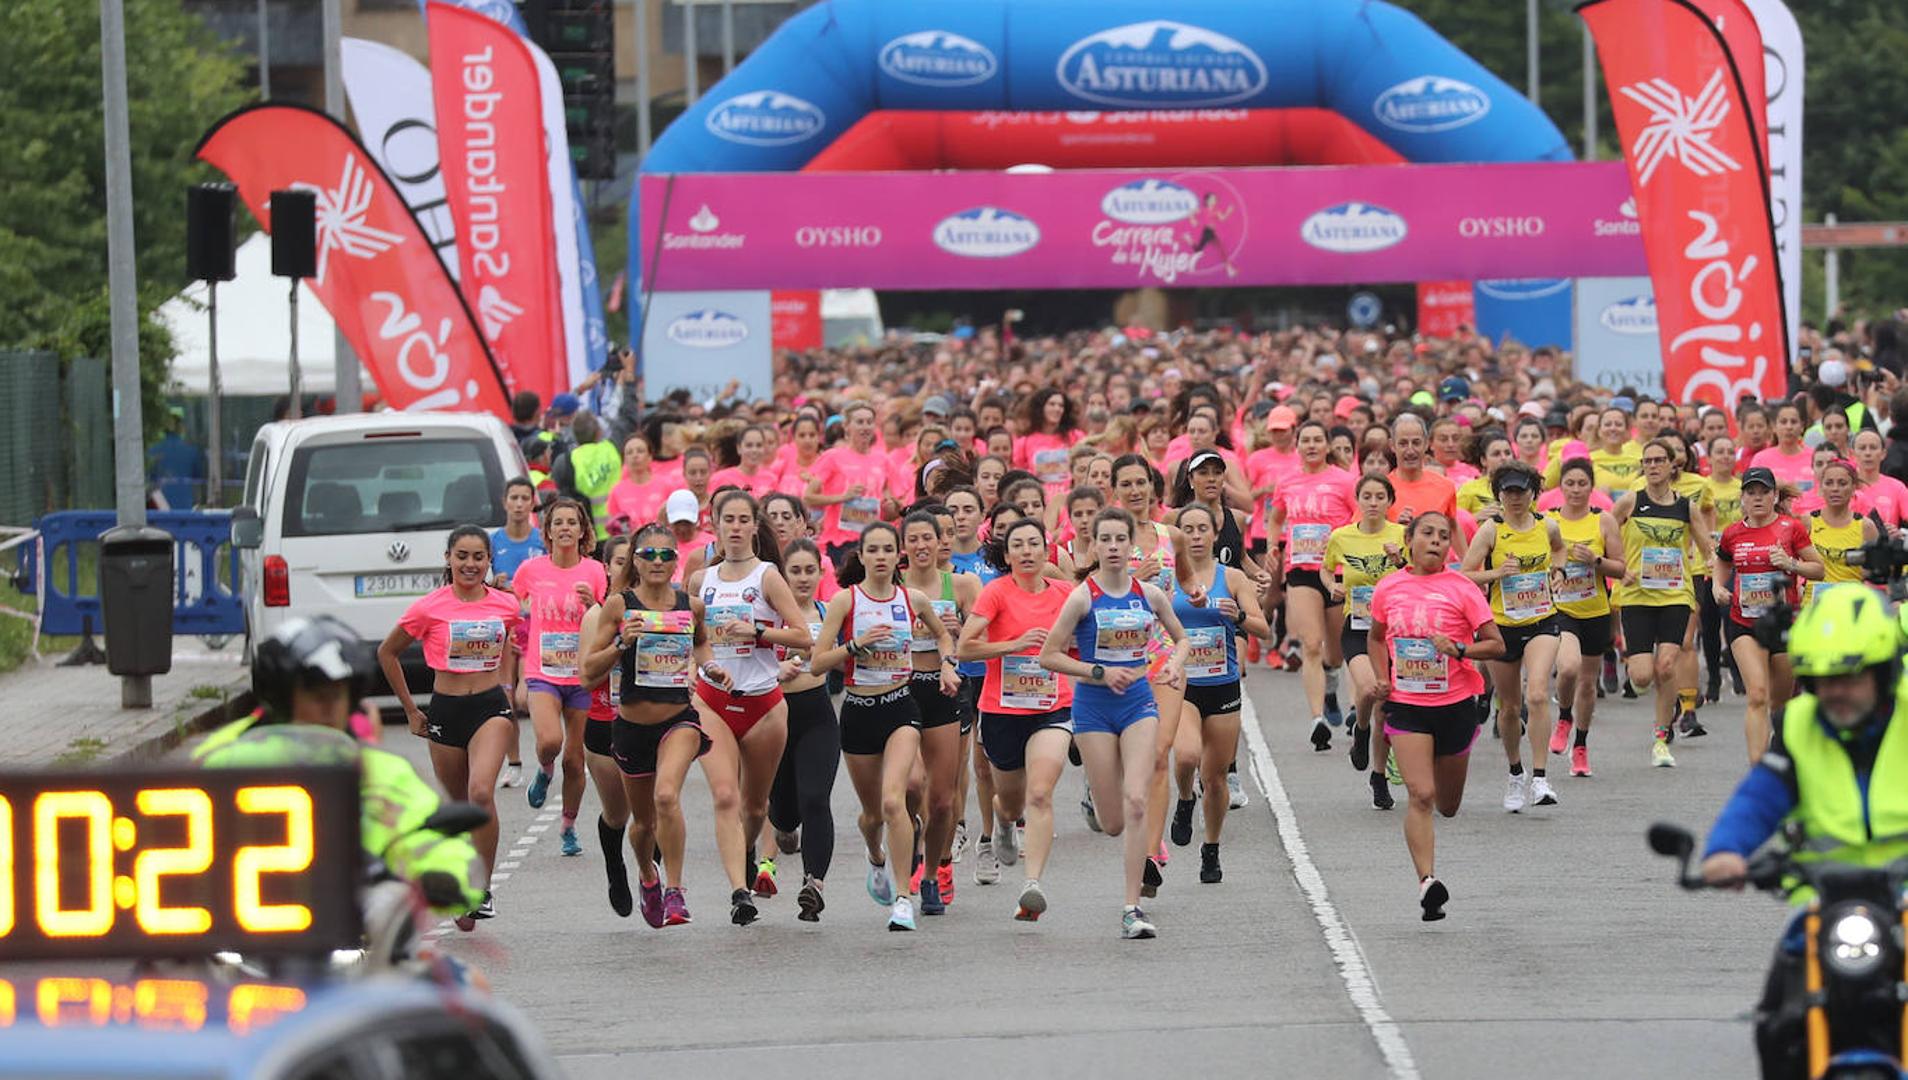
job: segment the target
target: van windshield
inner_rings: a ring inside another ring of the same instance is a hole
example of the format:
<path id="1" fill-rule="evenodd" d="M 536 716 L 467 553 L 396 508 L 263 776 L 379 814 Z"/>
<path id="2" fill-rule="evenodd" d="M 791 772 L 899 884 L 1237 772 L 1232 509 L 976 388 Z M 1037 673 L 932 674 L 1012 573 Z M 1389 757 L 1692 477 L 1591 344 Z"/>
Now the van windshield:
<path id="1" fill-rule="evenodd" d="M 416 438 L 302 446 L 294 452 L 289 470 L 282 536 L 303 537 L 445 528 L 468 523 L 494 528 L 504 524 L 501 494 L 505 478 L 490 441 L 476 438 Z"/>

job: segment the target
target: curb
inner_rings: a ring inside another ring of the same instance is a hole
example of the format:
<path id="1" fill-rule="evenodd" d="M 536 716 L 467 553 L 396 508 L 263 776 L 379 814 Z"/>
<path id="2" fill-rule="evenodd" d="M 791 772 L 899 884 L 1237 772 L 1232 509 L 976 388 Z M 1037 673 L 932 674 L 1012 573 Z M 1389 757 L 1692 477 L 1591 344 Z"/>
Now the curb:
<path id="1" fill-rule="evenodd" d="M 194 737 L 250 713 L 256 706 L 256 699 L 247 679 L 236 685 L 237 693 L 165 729 L 136 742 L 105 760 L 112 764 L 152 763 L 162 759 Z"/>

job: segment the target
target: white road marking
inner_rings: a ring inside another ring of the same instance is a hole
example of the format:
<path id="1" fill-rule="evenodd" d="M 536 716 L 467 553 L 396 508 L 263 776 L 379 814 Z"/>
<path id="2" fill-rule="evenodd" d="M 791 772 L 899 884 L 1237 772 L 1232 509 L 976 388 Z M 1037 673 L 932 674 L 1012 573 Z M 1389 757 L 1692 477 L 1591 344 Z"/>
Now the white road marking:
<path id="1" fill-rule="evenodd" d="M 1394 1080 L 1418 1080 L 1420 1074 L 1399 1026 L 1388 1014 L 1361 946 L 1329 897 L 1325 880 L 1310 856 L 1296 819 L 1295 812 L 1260 726 L 1249 694 L 1242 697 L 1242 725 L 1250 755 L 1251 771 L 1264 794 L 1295 877 L 1324 936 L 1350 1000 L 1376 1042 Z"/>

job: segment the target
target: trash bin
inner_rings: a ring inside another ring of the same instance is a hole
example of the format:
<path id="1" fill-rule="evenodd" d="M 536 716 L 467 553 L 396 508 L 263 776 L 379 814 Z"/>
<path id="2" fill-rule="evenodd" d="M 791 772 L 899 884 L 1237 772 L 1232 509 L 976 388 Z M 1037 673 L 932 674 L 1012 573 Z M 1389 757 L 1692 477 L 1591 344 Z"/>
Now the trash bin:
<path id="1" fill-rule="evenodd" d="M 174 594 L 174 540 L 166 531 L 148 526 L 122 526 L 105 532 L 100 536 L 99 581 L 108 669 L 115 676 L 145 676 L 169 673 L 171 665 Z"/>

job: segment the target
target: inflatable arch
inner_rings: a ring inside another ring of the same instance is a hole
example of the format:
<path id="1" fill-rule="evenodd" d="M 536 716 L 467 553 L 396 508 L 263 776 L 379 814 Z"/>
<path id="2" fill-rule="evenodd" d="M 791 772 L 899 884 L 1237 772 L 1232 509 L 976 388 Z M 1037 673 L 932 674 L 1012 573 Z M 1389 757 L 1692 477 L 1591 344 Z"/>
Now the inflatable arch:
<path id="1" fill-rule="evenodd" d="M 644 174 L 799 171 L 866 116 L 879 110 L 1097 111 L 1318 108 L 1336 112 L 1410 162 L 1568 161 L 1572 155 L 1562 135 L 1540 110 L 1411 14 L 1377 0 L 1177 0 L 1166 19 L 1155 0 L 826 0 L 797 14 L 658 138 L 640 169 Z M 638 301 L 640 229 L 630 228 L 630 288 Z M 631 222 L 641 219 L 632 194 Z"/>

